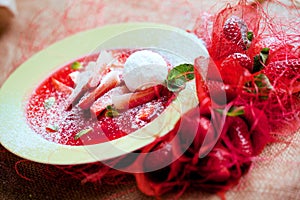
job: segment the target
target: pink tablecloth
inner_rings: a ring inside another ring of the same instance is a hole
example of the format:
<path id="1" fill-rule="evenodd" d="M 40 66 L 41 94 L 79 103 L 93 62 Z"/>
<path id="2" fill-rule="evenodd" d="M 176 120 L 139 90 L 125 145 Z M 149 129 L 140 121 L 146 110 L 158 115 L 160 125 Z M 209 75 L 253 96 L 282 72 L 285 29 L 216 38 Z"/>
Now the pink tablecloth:
<path id="1" fill-rule="evenodd" d="M 97 1 L 87 0 L 17 0 L 18 15 L 10 21 L 10 26 L 0 32 L 0 86 L 9 75 L 23 62 L 32 55 L 42 49 L 56 41 L 74 33 L 91 28 L 102 26 L 106 24 L 133 21 L 143 21 L 165 23 L 185 29 L 191 29 L 195 23 L 196 18 L 205 12 L 215 12 L 226 5 L 226 1 L 169 0 L 165 1 L 157 0 L 146 1 L 134 0 L 101 0 Z M 106 183 L 102 184 L 93 184 L 89 183 L 82 185 L 80 181 L 69 177 L 49 166 L 27 161 L 17 162 L 21 159 L 6 151 L 0 145 L 0 199 L 12 200 L 17 199 L 152 199 L 139 192 L 135 184 L 133 177 L 129 176 L 117 186 L 113 186 Z M 288 146 L 281 144 L 275 144 L 267 147 L 260 158 L 255 161 L 251 170 L 241 181 L 239 185 L 226 194 L 227 199 L 300 199 L 300 132 L 298 132 Z M 218 199 L 217 196 L 194 190 L 188 190 L 181 199 Z M 30 181 L 21 177 L 17 172 L 27 177 Z M 281 12 L 284 8 L 278 7 L 277 11 Z M 45 175 L 56 174 L 45 179 Z M 50 174 L 49 170 L 56 171 Z M 167 195 L 166 199 L 172 198 Z M 17 166 L 17 170 L 13 167 Z"/>

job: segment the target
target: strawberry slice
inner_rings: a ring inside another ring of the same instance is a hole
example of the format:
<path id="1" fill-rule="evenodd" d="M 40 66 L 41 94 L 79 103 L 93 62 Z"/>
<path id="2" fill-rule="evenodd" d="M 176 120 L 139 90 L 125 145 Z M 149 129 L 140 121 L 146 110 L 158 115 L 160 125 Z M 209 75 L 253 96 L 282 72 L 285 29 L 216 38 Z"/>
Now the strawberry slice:
<path id="1" fill-rule="evenodd" d="M 52 84 L 56 90 L 57 90 L 68 95 L 72 93 L 73 92 L 73 88 L 72 88 L 57 80 L 53 78 L 51 79 L 52 83 Z"/>
<path id="2" fill-rule="evenodd" d="M 136 107 L 143 104 L 155 99 L 160 96 L 160 93 L 163 87 L 164 86 L 158 85 L 143 90 L 132 93 L 124 94 L 125 95 L 114 96 L 112 97 L 113 105 L 114 105 L 116 109 L 122 109 L 120 110 Z"/>
<path id="3" fill-rule="evenodd" d="M 95 101 L 96 100 L 110 90 L 116 86 L 120 83 L 120 79 L 119 76 L 120 72 L 114 71 L 113 71 L 109 73 L 101 80 L 101 82 L 95 89 L 90 92 L 86 93 L 81 99 L 78 104 L 79 107 L 85 110 L 86 109 L 90 108 L 90 107 Z"/>
<path id="4" fill-rule="evenodd" d="M 92 105 L 90 108 L 90 113 L 91 111 L 92 116 L 97 116 L 108 106 L 113 104 L 112 99 L 113 96 L 120 95 L 124 94 L 128 92 L 128 90 L 126 86 L 121 86 L 112 89 L 106 93 L 101 97 L 96 100 Z"/>
<path id="5" fill-rule="evenodd" d="M 247 124 L 246 124 L 244 120 L 239 117 L 233 117 L 232 120 L 231 124 L 228 130 L 229 134 L 229 136 L 231 139 L 233 146 L 238 149 L 244 154 L 250 156 L 253 154 L 253 150 L 251 142 L 250 135 Z"/>
<path id="6" fill-rule="evenodd" d="M 88 70 L 89 68 L 87 67 L 86 71 L 84 71 L 78 74 L 76 79 L 76 86 L 72 92 L 71 94 L 66 101 L 66 105 L 67 105 L 65 109 L 67 110 L 73 105 L 71 104 L 75 104 L 75 103 L 88 89 L 88 83 L 91 78 L 92 74 L 92 72 Z"/>

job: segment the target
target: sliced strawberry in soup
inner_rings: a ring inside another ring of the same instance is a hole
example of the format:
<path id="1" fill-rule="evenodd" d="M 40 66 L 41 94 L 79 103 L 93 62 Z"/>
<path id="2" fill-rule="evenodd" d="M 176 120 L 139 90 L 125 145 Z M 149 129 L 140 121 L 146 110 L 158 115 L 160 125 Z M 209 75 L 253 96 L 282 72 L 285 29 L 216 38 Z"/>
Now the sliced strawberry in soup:
<path id="1" fill-rule="evenodd" d="M 112 99 L 115 95 L 116 96 L 122 95 L 128 92 L 128 89 L 124 86 L 120 86 L 115 88 L 114 88 L 109 91 L 95 101 L 90 108 L 90 111 L 93 116 L 97 116 L 108 106 L 113 104 Z"/>
<path id="2" fill-rule="evenodd" d="M 145 90 L 137 91 L 133 93 L 129 93 L 122 95 L 117 95 L 112 97 L 113 105 L 118 109 L 126 109 L 136 107 L 143 104 L 148 102 L 159 97 L 160 97 L 160 93 L 163 88 L 163 86 L 159 85 L 158 86 L 154 86 L 146 89 Z"/>
<path id="3" fill-rule="evenodd" d="M 70 87 L 59 81 L 54 78 L 50 79 L 52 80 L 52 84 L 56 90 L 57 90 L 68 95 L 72 93 L 73 92 L 73 88 Z"/>
<path id="4" fill-rule="evenodd" d="M 95 89 L 90 92 L 86 93 L 81 99 L 78 104 L 79 107 L 83 109 L 88 109 L 94 102 L 96 100 L 107 92 L 111 89 L 115 87 L 120 83 L 120 79 L 119 77 L 120 73 L 116 71 L 112 71 L 102 78 L 101 82 Z"/>

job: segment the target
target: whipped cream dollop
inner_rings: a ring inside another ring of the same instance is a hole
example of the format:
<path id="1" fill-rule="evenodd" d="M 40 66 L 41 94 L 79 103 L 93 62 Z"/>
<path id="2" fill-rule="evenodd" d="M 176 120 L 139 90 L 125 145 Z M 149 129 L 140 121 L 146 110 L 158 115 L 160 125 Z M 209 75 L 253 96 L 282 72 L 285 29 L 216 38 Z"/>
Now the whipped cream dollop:
<path id="1" fill-rule="evenodd" d="M 142 90 L 147 88 L 153 86 L 164 83 L 168 74 L 168 68 L 166 62 L 161 55 L 152 51 L 148 50 L 142 50 L 132 53 L 127 59 L 124 65 L 123 78 L 125 83 L 127 87 L 130 91 Z"/>

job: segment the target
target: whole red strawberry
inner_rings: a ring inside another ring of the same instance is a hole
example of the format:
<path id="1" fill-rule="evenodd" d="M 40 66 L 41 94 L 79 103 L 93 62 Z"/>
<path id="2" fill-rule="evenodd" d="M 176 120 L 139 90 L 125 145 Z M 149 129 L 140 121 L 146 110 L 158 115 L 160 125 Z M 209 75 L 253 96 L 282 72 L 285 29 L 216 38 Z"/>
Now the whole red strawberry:
<path id="1" fill-rule="evenodd" d="M 220 72 L 222 79 L 225 84 L 227 84 L 235 86 L 243 86 L 246 80 L 247 81 L 251 75 L 248 69 L 249 68 L 251 68 L 252 64 L 252 62 L 249 57 L 248 58 L 245 54 L 235 53 L 236 54 L 229 55 L 222 63 L 220 67 Z"/>
<path id="2" fill-rule="evenodd" d="M 238 94 L 238 88 L 235 87 L 231 85 L 225 84 L 221 81 L 208 80 L 207 83 L 208 92 L 212 101 L 213 101 L 220 105 L 223 105 L 233 100 Z"/>
<path id="3" fill-rule="evenodd" d="M 249 132 L 248 127 L 244 120 L 239 117 L 233 117 L 228 131 L 229 136 L 234 147 L 240 151 L 241 153 L 246 155 L 251 156 L 253 151 Z"/>
<path id="4" fill-rule="evenodd" d="M 223 31 L 224 35 L 227 40 L 231 41 L 241 47 L 245 50 L 249 47 L 251 42 L 250 41 L 247 36 L 248 30 L 248 28 L 244 21 L 240 18 L 236 16 L 232 16 L 226 20 L 224 25 L 223 27 Z"/>
<path id="5" fill-rule="evenodd" d="M 146 172 L 151 171 L 157 170 L 167 166 L 171 163 L 173 155 L 172 154 L 172 145 L 167 142 L 163 142 L 161 143 L 160 143 L 152 149 L 152 152 L 148 152 L 148 153 L 143 163 L 144 169 Z"/>
<path id="6" fill-rule="evenodd" d="M 281 60 L 272 62 L 267 65 L 262 71 L 269 79 L 272 85 L 276 88 L 281 88 L 281 89 L 292 86 L 292 92 L 295 93 L 300 91 L 299 87 L 300 83 L 300 61 L 299 57 L 298 59 L 294 58 L 296 59 Z M 292 85 L 289 84 L 292 83 Z"/>
<path id="7" fill-rule="evenodd" d="M 210 54 L 212 58 L 215 62 L 219 62 L 228 56 L 235 53 L 244 53 L 250 47 L 251 41 L 253 37 L 253 33 L 249 31 L 247 25 L 242 19 L 238 17 L 233 15 L 234 16 L 228 17 L 226 21 L 218 26 L 213 30 L 212 41 L 211 47 L 208 48 Z"/>
<path id="8" fill-rule="evenodd" d="M 240 53 L 236 53 L 229 55 L 222 63 L 222 65 L 232 65 L 230 64 L 234 65 L 232 64 L 237 63 L 241 66 L 244 67 L 244 68 L 249 70 L 249 72 L 252 72 L 253 68 L 253 63 L 251 59 L 246 54 Z"/>

